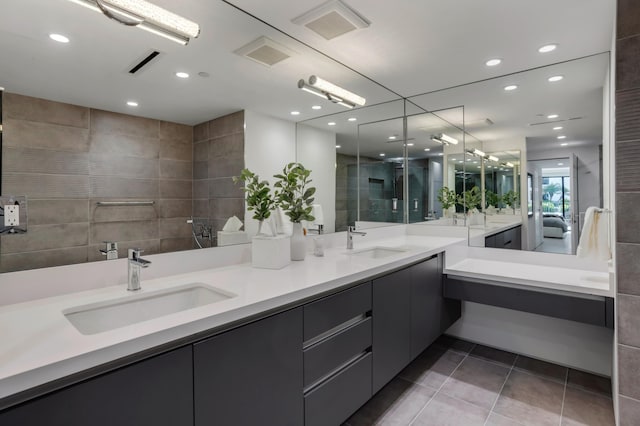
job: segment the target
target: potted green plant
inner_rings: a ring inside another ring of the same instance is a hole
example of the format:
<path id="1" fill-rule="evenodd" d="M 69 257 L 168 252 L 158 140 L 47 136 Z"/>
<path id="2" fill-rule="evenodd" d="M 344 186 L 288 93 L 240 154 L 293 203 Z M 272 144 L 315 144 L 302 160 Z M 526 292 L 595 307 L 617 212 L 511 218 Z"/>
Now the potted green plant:
<path id="1" fill-rule="evenodd" d="M 439 189 L 437 199 L 441 203 L 443 211 L 443 216 L 448 219 L 455 211 L 455 206 L 458 200 L 455 190 L 451 189 L 447 187 L 443 187 Z"/>
<path id="2" fill-rule="evenodd" d="M 515 210 L 519 204 L 520 196 L 518 192 L 511 190 L 509 191 L 503 195 L 502 199 L 505 204 L 513 209 L 513 213 L 515 214 Z"/>
<path id="3" fill-rule="evenodd" d="M 233 182 L 239 183 L 243 181 L 247 211 L 254 211 L 253 218 L 259 222 L 257 234 L 252 239 L 252 265 L 255 267 L 271 269 L 279 269 L 290 263 L 290 242 L 288 236 L 276 236 L 272 225 L 269 233 L 263 232 L 263 224 L 270 218 L 272 210 L 277 206 L 276 194 L 272 194 L 268 181 L 264 180 L 260 180 L 259 176 L 247 169 L 242 169 L 240 176 L 233 177 Z"/>
<path id="4" fill-rule="evenodd" d="M 316 218 L 312 215 L 314 196 L 316 191 L 315 187 L 310 186 L 311 180 L 310 178 L 311 170 L 306 169 L 302 164 L 293 162 L 286 165 L 281 174 L 273 175 L 277 180 L 275 184 L 275 197 L 276 201 L 293 223 L 293 232 L 291 238 L 291 260 L 304 260 L 306 253 L 306 246 L 301 221 L 312 221 Z"/>
<path id="5" fill-rule="evenodd" d="M 481 217 L 478 211 L 477 207 L 481 205 L 482 199 L 482 193 L 480 187 L 475 186 L 469 190 L 465 191 L 459 198 L 459 203 L 463 204 L 466 210 L 469 219 L 468 224 L 473 225 L 480 224 L 479 221 L 481 222 Z"/>
<path id="6" fill-rule="evenodd" d="M 496 209 L 501 201 L 501 197 L 496 193 L 492 191 L 488 190 L 486 190 L 485 194 L 486 210 L 487 214 L 494 214 L 496 213 Z"/>
<path id="7" fill-rule="evenodd" d="M 276 207 L 276 202 L 274 197 L 271 193 L 269 182 L 265 180 L 261 181 L 258 175 L 245 168 L 241 172 L 240 176 L 233 176 L 233 183 L 244 182 L 243 190 L 246 195 L 246 206 L 248 211 L 254 211 L 253 219 L 258 220 L 259 224 L 257 235 L 264 235 L 262 229 L 264 221 L 268 219 L 271 215 L 271 211 Z M 270 236 L 275 235 L 272 228 Z"/>

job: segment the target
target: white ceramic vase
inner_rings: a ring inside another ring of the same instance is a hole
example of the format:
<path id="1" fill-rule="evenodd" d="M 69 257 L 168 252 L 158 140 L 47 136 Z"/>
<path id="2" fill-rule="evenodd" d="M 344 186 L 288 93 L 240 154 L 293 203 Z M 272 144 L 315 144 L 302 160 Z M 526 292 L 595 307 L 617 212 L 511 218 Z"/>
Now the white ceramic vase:
<path id="1" fill-rule="evenodd" d="M 306 251 L 306 244 L 305 237 L 303 231 L 302 224 L 298 222 L 293 222 L 293 230 L 291 238 L 291 260 L 296 261 L 301 261 L 305 259 Z"/>

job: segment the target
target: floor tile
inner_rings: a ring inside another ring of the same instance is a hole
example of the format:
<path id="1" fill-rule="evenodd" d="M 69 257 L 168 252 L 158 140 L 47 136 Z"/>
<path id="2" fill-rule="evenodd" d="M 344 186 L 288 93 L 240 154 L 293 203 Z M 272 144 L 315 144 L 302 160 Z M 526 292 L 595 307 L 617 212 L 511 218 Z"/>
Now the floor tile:
<path id="1" fill-rule="evenodd" d="M 470 356 L 504 364 L 510 367 L 512 366 L 517 356 L 516 354 L 509 352 L 504 351 L 481 345 L 476 345 L 470 353 Z"/>
<path id="2" fill-rule="evenodd" d="M 439 391 L 415 420 L 411 426 L 482 426 L 487 418 L 489 411 L 468 403 L 446 395 Z"/>
<path id="3" fill-rule="evenodd" d="M 539 376 L 558 381 L 564 384 L 565 382 L 568 368 L 555 364 L 538 360 L 520 355 L 517 359 L 514 368 L 534 374 Z"/>
<path id="4" fill-rule="evenodd" d="M 465 355 L 453 351 L 431 346 L 420 355 L 408 366 L 404 370 L 400 372 L 399 376 L 403 379 L 436 389 L 439 389 L 446 380 L 460 363 L 464 359 Z"/>
<path id="5" fill-rule="evenodd" d="M 615 425 L 613 410 L 613 404 L 611 398 L 571 387 L 567 387 L 566 391 L 561 425 L 566 426 L 580 426 L 584 425 L 595 426 L 602 426 Z"/>
<path id="6" fill-rule="evenodd" d="M 467 354 L 475 347 L 475 344 L 470 342 L 458 339 L 457 338 L 445 335 L 441 335 L 433 344 L 432 347 L 436 346 L 462 353 Z"/>
<path id="7" fill-rule="evenodd" d="M 567 385 L 574 387 L 582 388 L 589 391 L 595 392 L 609 396 L 611 396 L 611 380 L 608 378 L 572 369 L 569 370 L 568 380 Z"/>
<path id="8" fill-rule="evenodd" d="M 525 425 L 540 426 L 549 425 L 558 426 L 560 419 L 564 390 L 564 386 L 556 382 L 532 375 L 514 370 L 510 375 L 497 401 L 493 411 L 504 416 L 518 421 Z"/>
<path id="9" fill-rule="evenodd" d="M 522 424 L 514 420 L 500 415 L 494 412 L 491 412 L 484 426 L 522 426 Z"/>
<path id="10" fill-rule="evenodd" d="M 392 425 L 408 425 L 412 420 L 435 394 L 435 390 L 411 383 L 401 379 L 395 378 L 375 395 L 372 399 L 355 413 L 352 417 L 347 420 L 347 424 L 351 426 Z"/>
<path id="11" fill-rule="evenodd" d="M 453 397 L 466 401 L 484 408 L 490 410 L 495 402 L 509 373 L 510 369 L 497 364 L 474 358 L 467 357 L 441 388 L 441 392 Z"/>

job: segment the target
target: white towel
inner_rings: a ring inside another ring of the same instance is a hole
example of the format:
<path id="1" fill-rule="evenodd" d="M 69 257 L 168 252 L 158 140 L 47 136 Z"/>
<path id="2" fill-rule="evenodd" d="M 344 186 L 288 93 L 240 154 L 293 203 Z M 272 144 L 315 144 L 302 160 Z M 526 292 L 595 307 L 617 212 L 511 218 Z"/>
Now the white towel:
<path id="1" fill-rule="evenodd" d="M 590 258 L 603 261 L 608 261 L 611 257 L 611 253 L 608 236 L 609 230 L 609 225 L 608 216 L 600 209 L 596 207 L 589 207 L 586 212 L 585 217 L 585 221 L 580 238 L 579 245 L 577 249 L 577 256 L 583 258 Z"/>

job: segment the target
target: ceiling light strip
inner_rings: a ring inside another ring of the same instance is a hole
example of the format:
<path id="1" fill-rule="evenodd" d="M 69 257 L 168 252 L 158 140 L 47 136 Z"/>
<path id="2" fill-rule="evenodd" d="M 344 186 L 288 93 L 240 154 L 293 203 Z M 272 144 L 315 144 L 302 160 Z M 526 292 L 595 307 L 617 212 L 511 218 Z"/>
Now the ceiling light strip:
<path id="1" fill-rule="evenodd" d="M 308 84 L 320 90 L 334 95 L 349 103 L 356 104 L 354 105 L 364 106 L 366 102 L 366 99 L 358 95 L 320 78 L 314 75 L 309 77 L 309 82 Z"/>
<path id="2" fill-rule="evenodd" d="M 164 9 L 142 0 L 67 0 L 90 9 L 94 11 L 102 13 L 126 25 L 131 25 L 181 44 L 186 45 L 190 39 L 198 37 L 200 32 L 200 28 L 198 24 Z"/>

